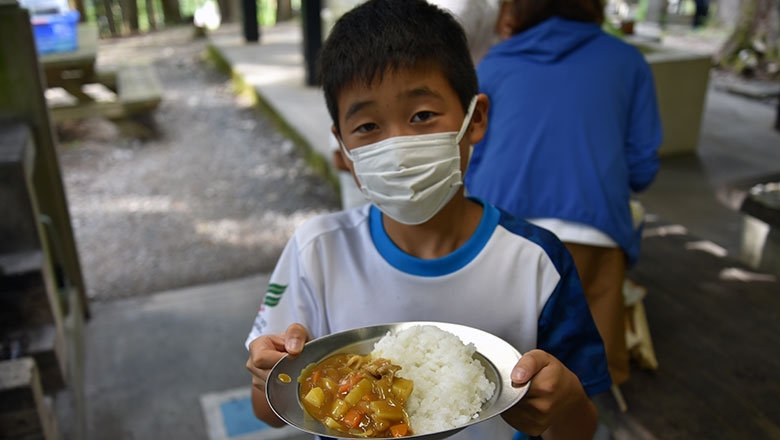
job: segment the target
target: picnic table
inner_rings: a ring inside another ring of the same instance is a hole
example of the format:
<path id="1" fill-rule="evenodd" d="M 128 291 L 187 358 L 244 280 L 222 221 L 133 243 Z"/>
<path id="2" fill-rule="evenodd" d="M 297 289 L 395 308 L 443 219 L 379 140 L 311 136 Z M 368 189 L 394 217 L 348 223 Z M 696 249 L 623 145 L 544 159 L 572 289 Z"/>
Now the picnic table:
<path id="1" fill-rule="evenodd" d="M 121 66 L 115 71 L 100 70 L 96 66 L 98 51 L 98 29 L 95 24 L 85 23 L 78 25 L 78 47 L 76 51 L 40 55 L 39 59 L 48 88 L 60 87 L 77 100 L 74 104 L 52 106 L 50 109 L 53 122 L 71 119 L 80 119 L 96 116 L 101 116 L 113 119 L 117 119 L 152 110 L 158 106 L 161 100 L 161 85 L 151 64 L 138 64 Z M 109 101 L 97 101 L 82 89 L 86 84 L 102 84 L 117 95 L 117 99 Z"/>

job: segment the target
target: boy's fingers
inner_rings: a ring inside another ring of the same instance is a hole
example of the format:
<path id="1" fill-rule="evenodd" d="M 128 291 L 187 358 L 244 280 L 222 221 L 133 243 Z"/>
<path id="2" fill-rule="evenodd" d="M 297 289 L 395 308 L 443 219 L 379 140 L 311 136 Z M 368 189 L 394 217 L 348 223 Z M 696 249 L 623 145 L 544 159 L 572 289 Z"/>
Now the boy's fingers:
<path id="1" fill-rule="evenodd" d="M 511 377 L 513 384 L 522 385 L 526 383 L 544 367 L 549 364 L 549 359 L 547 354 L 543 351 L 537 349 L 528 352 L 523 355 L 512 370 Z"/>
<path id="2" fill-rule="evenodd" d="M 292 355 L 297 355 L 302 351 L 304 343 L 308 340 L 308 332 L 301 324 L 291 324 L 285 332 L 285 350 Z"/>
<path id="3" fill-rule="evenodd" d="M 268 350 L 260 351 L 251 355 L 249 361 L 252 367 L 254 367 L 260 370 L 268 370 L 272 368 L 276 363 L 280 359 L 284 356 L 283 352 L 274 351 Z"/>

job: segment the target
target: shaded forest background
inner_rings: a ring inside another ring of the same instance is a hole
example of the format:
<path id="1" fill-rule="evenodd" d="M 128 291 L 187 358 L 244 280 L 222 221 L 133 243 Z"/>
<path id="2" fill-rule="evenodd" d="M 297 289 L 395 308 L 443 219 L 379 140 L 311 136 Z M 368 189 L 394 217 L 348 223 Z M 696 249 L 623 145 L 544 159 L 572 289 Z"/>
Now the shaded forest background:
<path id="1" fill-rule="evenodd" d="M 710 7 L 709 21 L 711 25 L 728 27 L 730 35 L 716 56 L 715 63 L 719 67 L 735 71 L 746 76 L 755 76 L 765 79 L 780 79 L 780 0 L 706 0 Z M 241 0 L 69 0 L 72 8 L 80 11 L 83 20 L 97 22 L 103 37 L 115 37 L 153 31 L 163 26 L 191 22 L 194 11 L 208 1 L 217 1 L 223 22 L 240 22 L 242 14 Z M 258 21 L 262 27 L 294 18 L 305 0 L 257 0 Z M 638 3 L 640 8 L 649 2 L 662 4 L 665 10 L 686 11 L 691 14 L 695 7 L 695 0 L 617 0 Z"/>
<path id="2" fill-rule="evenodd" d="M 82 21 L 96 22 L 99 26 L 102 37 L 115 37 L 153 31 L 165 26 L 192 22 L 195 10 L 204 5 L 207 0 L 69 0 L 71 8 L 80 11 Z M 300 8 L 300 0 L 256 0 L 258 8 L 258 22 L 262 26 L 292 19 Z M 217 2 L 222 18 L 222 22 L 233 22 L 240 21 L 242 15 L 241 0 L 209 0 Z"/>

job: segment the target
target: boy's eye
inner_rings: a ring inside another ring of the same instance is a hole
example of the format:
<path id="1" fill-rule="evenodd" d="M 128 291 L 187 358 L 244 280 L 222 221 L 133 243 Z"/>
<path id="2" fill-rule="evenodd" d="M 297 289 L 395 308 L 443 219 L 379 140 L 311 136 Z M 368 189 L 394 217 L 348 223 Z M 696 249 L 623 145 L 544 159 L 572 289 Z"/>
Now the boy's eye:
<path id="1" fill-rule="evenodd" d="M 431 111 L 421 111 L 417 113 L 412 117 L 412 122 L 424 122 L 430 119 L 434 116 L 435 116 L 435 113 Z"/>
<path id="2" fill-rule="evenodd" d="M 361 125 L 354 130 L 354 132 L 359 133 L 367 133 L 371 131 L 378 129 L 378 125 L 374 123 L 367 123 Z"/>

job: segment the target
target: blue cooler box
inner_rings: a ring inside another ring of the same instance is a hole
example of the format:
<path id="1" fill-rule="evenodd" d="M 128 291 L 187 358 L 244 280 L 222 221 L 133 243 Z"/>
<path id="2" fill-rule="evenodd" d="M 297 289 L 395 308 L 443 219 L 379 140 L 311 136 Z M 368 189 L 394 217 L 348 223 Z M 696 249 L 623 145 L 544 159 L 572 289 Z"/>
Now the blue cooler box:
<path id="1" fill-rule="evenodd" d="M 78 49 L 78 39 L 77 24 L 80 16 L 79 12 L 74 10 L 61 14 L 33 15 L 31 19 L 36 46 L 39 54 L 43 54 L 74 51 Z"/>

